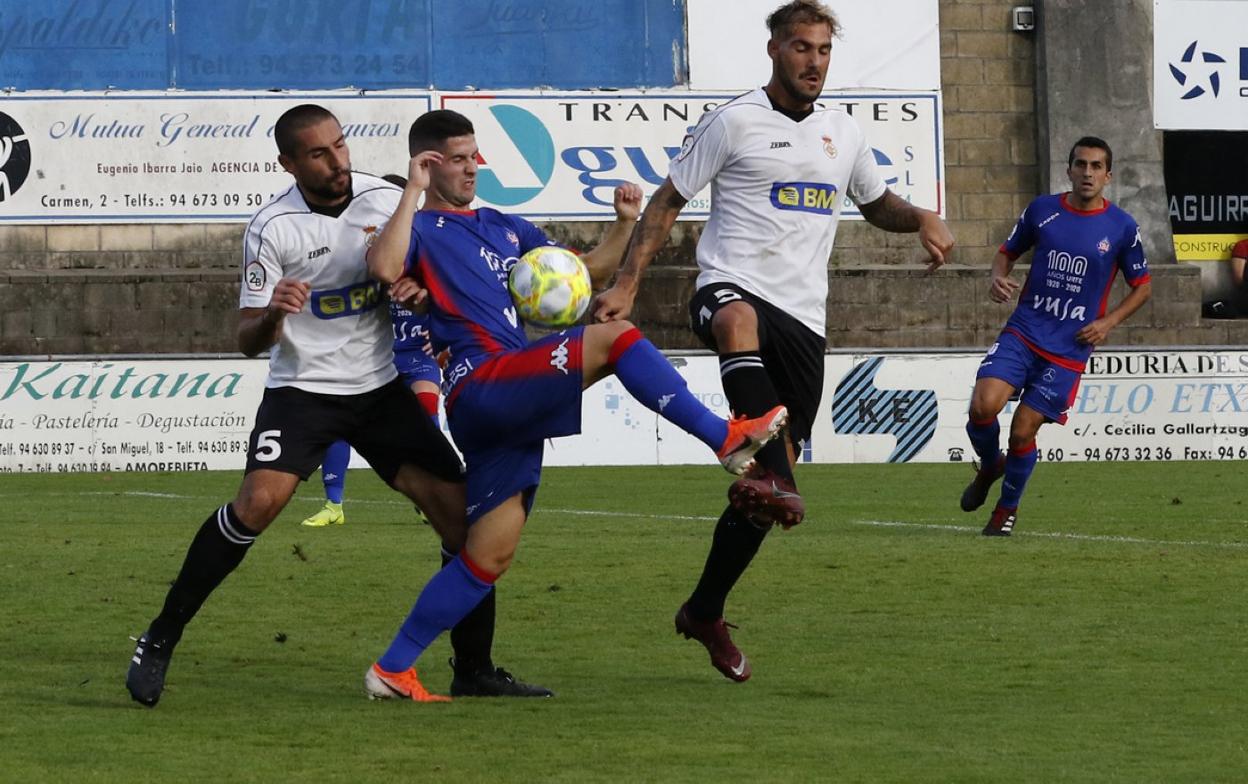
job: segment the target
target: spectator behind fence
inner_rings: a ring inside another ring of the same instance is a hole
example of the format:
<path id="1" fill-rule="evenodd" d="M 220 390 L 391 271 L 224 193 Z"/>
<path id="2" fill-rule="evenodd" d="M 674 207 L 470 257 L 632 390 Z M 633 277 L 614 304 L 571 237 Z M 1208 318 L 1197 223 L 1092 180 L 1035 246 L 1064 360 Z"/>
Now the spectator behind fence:
<path id="1" fill-rule="evenodd" d="M 1248 266 L 1248 237 L 1236 243 L 1232 248 L 1230 261 L 1231 265 L 1232 291 L 1230 295 L 1222 299 L 1204 303 L 1202 307 L 1202 316 L 1208 318 L 1241 318 L 1248 317 L 1248 290 L 1245 286 L 1245 273 Z"/>

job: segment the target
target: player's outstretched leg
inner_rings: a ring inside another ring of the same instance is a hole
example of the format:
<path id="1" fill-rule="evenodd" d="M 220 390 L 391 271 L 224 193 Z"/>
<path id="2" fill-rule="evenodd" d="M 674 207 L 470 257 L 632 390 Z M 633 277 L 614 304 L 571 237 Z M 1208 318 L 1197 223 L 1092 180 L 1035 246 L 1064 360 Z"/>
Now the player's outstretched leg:
<path id="1" fill-rule="evenodd" d="M 325 490 L 326 502 L 320 510 L 300 523 L 308 527 L 324 527 L 332 525 L 340 525 L 345 523 L 345 515 L 342 508 L 345 484 L 345 477 L 350 458 L 350 445 L 345 441 L 337 441 L 327 449 L 322 465 L 322 477 Z"/>
<path id="2" fill-rule="evenodd" d="M 181 569 L 168 593 L 161 611 L 137 641 L 126 676 L 126 686 L 134 700 L 149 707 L 155 707 L 162 695 L 168 668 L 174 648 L 181 638 L 185 627 L 219 583 L 241 563 L 259 532 L 250 529 L 235 515 L 233 503 L 217 509 L 202 525 L 191 544 Z"/>
<path id="3" fill-rule="evenodd" d="M 778 434 L 787 422 L 787 409 L 778 405 L 759 417 L 725 420 L 709 410 L 689 392 L 685 381 L 662 354 L 631 323 L 622 321 L 588 326 L 584 331 L 585 379 L 587 387 L 607 372 L 614 372 L 628 391 L 641 403 L 700 440 L 714 450 L 724 468 L 733 474 L 741 474 L 750 466 L 757 451 Z"/>

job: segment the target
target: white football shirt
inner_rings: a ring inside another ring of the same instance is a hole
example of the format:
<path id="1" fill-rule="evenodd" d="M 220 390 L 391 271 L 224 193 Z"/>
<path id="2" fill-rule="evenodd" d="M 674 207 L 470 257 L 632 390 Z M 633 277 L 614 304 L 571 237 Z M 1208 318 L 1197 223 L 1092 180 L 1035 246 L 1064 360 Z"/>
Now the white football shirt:
<path id="1" fill-rule="evenodd" d="M 871 149 L 858 125 L 844 111 L 815 105 L 813 113 L 798 123 L 773 108 L 764 90 L 759 88 L 705 113 L 670 165 L 669 177 L 681 195 L 690 200 L 709 183 L 712 189 L 710 218 L 697 246 L 698 288 L 717 282 L 731 282 L 790 314 L 821 337 L 825 335 L 828 276 L 827 269 L 845 197 L 859 204 L 878 200 L 887 190 Z"/>
<path id="2" fill-rule="evenodd" d="M 286 315 L 280 338 L 271 353 L 267 387 L 289 386 L 316 393 L 345 395 L 371 391 L 395 378 L 390 319 L 384 292 L 368 271 L 364 254 L 397 207 L 402 190 L 372 175 L 352 172 L 352 200 L 337 218 L 312 212 L 296 185 L 274 199 L 253 215 L 245 234 L 240 308 L 267 307 L 277 281 L 284 277 L 308 282 L 312 290 L 302 312 Z"/>

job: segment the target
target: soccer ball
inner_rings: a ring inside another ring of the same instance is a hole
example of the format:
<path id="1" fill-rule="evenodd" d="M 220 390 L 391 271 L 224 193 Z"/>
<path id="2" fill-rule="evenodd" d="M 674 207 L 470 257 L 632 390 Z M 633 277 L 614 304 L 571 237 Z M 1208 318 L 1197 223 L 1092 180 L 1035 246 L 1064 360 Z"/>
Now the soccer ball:
<path id="1" fill-rule="evenodd" d="M 510 271 L 508 286 L 519 316 L 527 322 L 546 327 L 562 327 L 576 323 L 587 309 L 592 296 L 590 275 L 585 265 L 577 255 L 565 249 L 552 246 L 543 246 L 529 251 L 520 258 Z"/>

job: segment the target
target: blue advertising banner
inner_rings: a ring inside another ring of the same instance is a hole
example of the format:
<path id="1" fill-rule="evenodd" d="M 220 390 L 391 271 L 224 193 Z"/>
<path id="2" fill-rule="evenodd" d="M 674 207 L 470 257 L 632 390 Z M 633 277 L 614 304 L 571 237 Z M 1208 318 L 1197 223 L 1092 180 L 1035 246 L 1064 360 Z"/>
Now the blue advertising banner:
<path id="1" fill-rule="evenodd" d="M 0 13 L 0 89 L 31 90 L 175 89 L 202 90 L 239 89 L 317 90 L 351 88 L 362 90 L 417 88 L 463 89 L 668 87 L 688 82 L 684 0 L 224 0 L 43 0 L 37 3 L 5 2 Z"/>
<path id="2" fill-rule="evenodd" d="M 171 0 L 42 0 L 38 2 L 4 2 L 0 8 L 0 89 L 36 90 L 103 89 L 164 89 L 170 86 Z"/>

